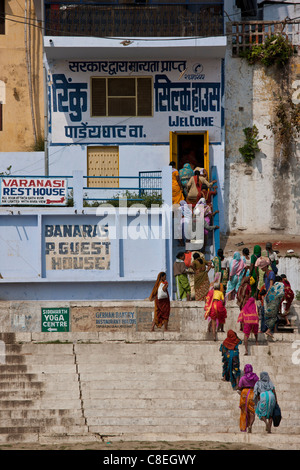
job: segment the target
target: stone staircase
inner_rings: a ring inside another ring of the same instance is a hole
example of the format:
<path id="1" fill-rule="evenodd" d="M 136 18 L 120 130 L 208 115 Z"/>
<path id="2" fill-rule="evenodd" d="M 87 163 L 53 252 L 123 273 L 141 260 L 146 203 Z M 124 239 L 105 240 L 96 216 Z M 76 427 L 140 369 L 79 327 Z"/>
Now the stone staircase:
<path id="1" fill-rule="evenodd" d="M 87 431 L 82 411 L 76 366 L 74 362 L 73 345 L 55 344 L 36 344 L 32 343 L 22 344 L 7 342 L 7 335 L 1 335 L 1 341 L 5 341 L 5 364 L 0 364 L 0 443 L 23 442 L 40 442 L 41 436 L 50 432 L 56 434 L 65 434 L 84 435 Z"/>
<path id="2" fill-rule="evenodd" d="M 252 434 L 241 433 L 239 429 L 239 396 L 229 383 L 221 381 L 222 363 L 219 348 L 227 333 L 219 333 L 217 341 L 212 341 L 206 332 L 207 325 L 200 311 L 193 334 L 173 332 L 170 321 L 170 332 L 107 332 L 91 338 L 85 334 L 59 333 L 60 342 L 48 344 L 49 334 L 31 335 L 31 342 L 21 342 L 22 335 L 2 334 L 0 338 L 5 344 L 5 363 L 0 363 L 0 444 L 28 442 L 46 444 L 103 441 L 174 441 L 178 440 L 240 442 L 278 449 L 300 449 L 300 337 L 297 327 L 293 333 L 277 333 L 275 341 L 266 341 L 264 335 L 259 335 L 259 346 L 250 340 L 248 356 L 244 356 L 244 345 L 240 346 L 241 371 L 246 363 L 251 363 L 258 375 L 263 370 L 268 371 L 275 386 L 283 417 L 280 426 L 272 429 L 272 434 L 267 434 L 263 423 L 256 419 Z M 233 306 L 229 311 L 225 329 L 234 328 L 242 338 L 236 323 L 237 311 Z M 183 307 L 182 316 L 186 313 L 187 307 Z"/>

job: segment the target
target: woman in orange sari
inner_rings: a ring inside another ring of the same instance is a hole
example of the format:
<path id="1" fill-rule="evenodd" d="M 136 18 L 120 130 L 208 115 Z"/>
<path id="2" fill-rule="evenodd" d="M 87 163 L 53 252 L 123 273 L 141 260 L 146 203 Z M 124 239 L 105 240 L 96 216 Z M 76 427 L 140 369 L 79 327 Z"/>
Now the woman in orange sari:
<path id="1" fill-rule="evenodd" d="M 244 432 L 248 431 L 248 433 L 252 433 L 252 426 L 254 422 L 255 418 L 254 387 L 259 378 L 253 371 L 252 364 L 247 364 L 244 368 L 244 374 L 241 378 L 238 385 L 238 389 L 241 390 L 240 401 L 240 431 Z"/>
<path id="2" fill-rule="evenodd" d="M 154 331 L 155 326 L 160 328 L 164 325 L 165 332 L 168 330 L 168 324 L 170 312 L 170 301 L 168 291 L 168 283 L 166 280 L 166 272 L 159 272 L 158 276 L 150 296 L 148 300 L 155 302 L 154 313 L 154 318 L 152 324 L 151 331 Z"/>

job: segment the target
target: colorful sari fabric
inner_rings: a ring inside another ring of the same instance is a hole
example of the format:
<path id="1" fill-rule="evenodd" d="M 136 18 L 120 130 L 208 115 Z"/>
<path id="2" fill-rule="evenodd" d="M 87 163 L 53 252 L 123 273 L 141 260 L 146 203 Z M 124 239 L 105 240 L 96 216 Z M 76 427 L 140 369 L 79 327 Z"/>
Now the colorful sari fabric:
<path id="1" fill-rule="evenodd" d="M 259 418 L 261 420 L 263 416 L 264 417 L 268 419 L 272 417 L 276 402 L 276 400 L 273 392 L 271 391 L 265 391 L 260 394 L 260 399 L 256 407 L 255 412 Z"/>
<path id="2" fill-rule="evenodd" d="M 206 301 L 204 311 L 205 309 L 205 319 L 216 320 L 218 324 L 225 324 L 227 316 L 227 311 L 224 304 L 224 296 L 221 290 L 210 289 L 206 297 Z"/>
<path id="3" fill-rule="evenodd" d="M 253 268 L 251 273 L 250 274 L 253 278 L 255 282 L 251 285 L 251 296 L 254 296 L 256 293 L 258 286 L 259 278 L 259 274 L 258 269 L 259 268 L 255 267 L 255 264 L 257 260 L 261 255 L 261 248 L 259 245 L 255 245 L 253 250 L 253 254 L 251 256 L 250 260 L 250 264 L 253 264 L 254 267 Z"/>
<path id="4" fill-rule="evenodd" d="M 261 372 L 260 376 L 260 380 L 256 382 L 254 389 L 254 399 L 256 403 L 256 408 L 255 412 L 260 420 L 264 417 L 268 419 L 272 417 L 276 402 L 275 394 L 273 392 L 275 388 L 267 372 Z"/>
<path id="5" fill-rule="evenodd" d="M 177 170 L 175 169 L 173 169 L 172 174 L 172 204 L 180 204 L 180 200 L 184 200 L 184 196 L 182 192 L 181 188 L 178 182 L 179 174 Z"/>
<path id="6" fill-rule="evenodd" d="M 218 255 L 217 255 L 212 260 L 214 268 L 214 272 L 216 273 L 220 272 L 221 274 L 221 281 L 223 285 L 224 289 L 225 293 L 226 292 L 228 280 L 228 269 L 223 267 L 222 268 L 222 263 L 225 258 Z"/>
<path id="7" fill-rule="evenodd" d="M 237 303 L 240 309 L 241 310 L 247 302 L 251 295 L 251 291 L 250 280 L 249 276 L 244 276 L 238 289 L 237 296 Z"/>
<path id="8" fill-rule="evenodd" d="M 194 172 L 190 164 L 191 163 L 186 163 L 182 166 L 184 167 L 179 170 L 179 175 L 184 191 L 185 196 L 187 196 L 187 193 L 186 186 L 190 179 L 194 174 Z"/>
<path id="9" fill-rule="evenodd" d="M 250 422 L 251 415 L 255 415 L 254 387 L 259 378 L 254 372 L 251 364 L 246 364 L 244 368 L 244 374 L 241 378 L 239 382 L 239 389 L 241 389 L 240 404 L 240 431 L 246 432 Z M 252 422 L 253 424 L 254 418 Z"/>
<path id="10" fill-rule="evenodd" d="M 226 297 L 230 294 L 235 294 L 237 293 L 244 275 L 245 267 L 246 269 L 246 264 L 242 258 L 239 252 L 235 252 L 233 258 L 230 263 L 229 268 L 229 279 L 227 284 Z"/>
<path id="11" fill-rule="evenodd" d="M 284 294 L 285 292 L 284 299 L 281 301 L 286 300 L 286 302 L 285 313 L 289 312 L 289 310 L 294 299 L 294 293 L 292 289 L 288 280 L 284 278 L 282 278 L 282 280 L 284 287 Z"/>
<path id="12" fill-rule="evenodd" d="M 282 282 L 275 282 L 270 288 L 264 298 L 264 315 L 265 323 L 268 329 L 272 330 L 275 326 L 277 319 L 281 302 L 284 296 L 284 286 Z"/>
<path id="13" fill-rule="evenodd" d="M 186 189 L 187 187 L 187 195 L 186 199 L 188 203 L 192 205 L 193 209 L 194 208 L 197 202 L 201 197 L 202 182 L 201 181 L 199 176 L 197 175 L 193 175 L 195 176 L 192 176 L 187 184 Z"/>
<path id="14" fill-rule="evenodd" d="M 221 345 L 219 349 L 222 355 L 223 368 L 222 373 L 223 380 L 227 381 L 231 383 L 232 388 L 236 387 L 239 381 L 241 373 L 240 370 L 239 352 L 238 347 L 242 342 L 232 330 L 228 330 L 227 337 Z"/>
<path id="15" fill-rule="evenodd" d="M 259 320 L 257 308 L 255 299 L 251 296 L 240 312 L 239 316 L 237 321 L 242 323 L 245 324 L 258 324 Z"/>
<path id="16" fill-rule="evenodd" d="M 155 299 L 154 319 L 156 327 L 160 328 L 166 323 L 168 323 L 170 312 L 170 303 L 169 296 L 168 294 L 168 298 L 162 299 Z"/>
<path id="17" fill-rule="evenodd" d="M 240 431 L 242 432 L 246 432 L 249 424 L 249 420 L 250 414 L 255 414 L 254 392 L 253 388 L 244 388 L 241 392 L 240 399 Z"/>
<path id="18" fill-rule="evenodd" d="M 201 260 L 200 262 L 198 258 L 194 260 L 191 265 L 194 271 L 194 284 L 195 296 L 195 300 L 198 301 L 204 300 L 209 291 L 210 285 L 208 274 L 206 270 L 206 267 L 208 263 L 202 256 Z"/>
<path id="19" fill-rule="evenodd" d="M 166 273 L 160 272 L 157 277 L 157 279 L 154 286 L 149 298 L 150 302 L 154 300 L 154 322 L 156 327 L 161 328 L 164 324 L 168 323 L 170 312 L 170 301 L 168 291 L 166 291 L 167 297 L 162 299 L 158 299 L 158 291 L 161 284 L 166 283 L 161 280 L 161 276 Z"/>

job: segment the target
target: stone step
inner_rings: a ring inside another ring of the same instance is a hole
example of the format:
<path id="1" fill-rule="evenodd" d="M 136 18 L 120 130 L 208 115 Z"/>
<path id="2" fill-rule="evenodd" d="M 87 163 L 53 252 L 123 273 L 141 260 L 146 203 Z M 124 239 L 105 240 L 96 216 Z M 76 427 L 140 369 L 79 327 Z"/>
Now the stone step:
<path id="1" fill-rule="evenodd" d="M 56 418 L 54 419 L 69 418 L 74 419 L 79 422 L 82 418 L 82 409 L 49 409 L 46 408 L 42 409 L 10 409 L 0 410 L 0 419 L 2 420 L 10 418 L 13 419 L 46 419 Z"/>
<path id="2" fill-rule="evenodd" d="M 5 434 L 38 433 L 46 431 L 42 426 L 19 426 L 21 427 L 14 426 L 10 426 L 6 427 L 2 426 L 0 428 L 0 434 Z M 77 434 L 81 435 L 87 432 L 86 426 L 51 426 L 51 432 L 56 433 L 70 432 L 70 434 Z"/>
<path id="3" fill-rule="evenodd" d="M 199 430 L 206 435 L 206 440 L 210 440 L 209 437 L 216 433 L 233 433 L 239 430 L 239 425 L 227 425 L 227 423 L 214 423 L 190 425 L 181 425 L 174 422 L 168 426 L 166 425 L 145 425 L 142 423 L 139 425 L 135 424 L 131 429 L 127 425 L 123 426 L 118 425 L 114 426 L 107 425 L 89 426 L 89 432 L 94 433 L 98 433 L 102 435 L 120 435 L 118 436 L 128 435 L 133 433 L 137 436 L 151 434 L 157 435 L 155 440 L 159 440 L 159 435 L 164 441 L 168 440 L 168 435 L 178 435 L 182 436 L 182 440 L 193 440 L 191 435 L 196 435 Z M 278 432 L 281 435 L 285 434 L 288 435 L 293 434 L 297 435 L 300 434 L 300 427 L 296 428 L 288 428 L 286 429 L 282 428 L 273 430 L 274 433 Z M 257 432 L 261 434 L 265 427 L 257 426 Z M 265 446 L 263 438 L 260 445 Z M 229 442 L 228 441 L 225 436 L 225 442 Z M 142 441 L 148 438 L 143 437 Z M 137 438 L 141 441 L 141 437 Z"/>
<path id="4" fill-rule="evenodd" d="M 58 401 L 59 400 L 70 398 L 71 399 L 75 399 L 79 398 L 79 389 L 71 391 L 69 388 L 59 392 L 54 390 L 50 391 L 46 390 L 31 390 L 23 391 L 25 390 L 3 391 L 1 393 L 1 400 L 33 400 L 35 399 L 40 401 L 44 401 L 49 399 L 52 400 L 56 397 Z"/>
<path id="5" fill-rule="evenodd" d="M 51 428 L 53 429 L 57 427 L 66 427 L 70 428 L 74 426 L 78 428 L 80 426 L 81 428 L 85 426 L 85 419 L 83 418 L 79 419 L 75 419 L 71 417 L 63 417 L 51 418 L 47 417 L 43 418 L 27 418 L 25 421 L 23 418 L 1 419 L 1 427 L 14 427 L 18 428 L 27 427 L 34 427 L 38 426 L 41 428 Z"/>
<path id="6" fill-rule="evenodd" d="M 70 373 L 65 373 L 61 374 L 58 369 L 55 373 L 44 373 L 43 371 L 38 373 L 0 373 L 0 383 L 11 383 L 15 382 L 24 383 L 44 383 L 47 378 L 47 383 L 51 383 L 55 382 L 59 384 L 61 382 L 70 384 L 72 382 L 78 382 L 78 376 L 75 370 Z"/>
<path id="7" fill-rule="evenodd" d="M 29 390 L 33 390 L 54 391 L 65 391 L 67 383 L 68 391 L 73 391 L 78 390 L 79 385 L 77 381 L 62 380 L 60 381 L 48 382 L 34 381 L 14 382 L 10 380 L 2 380 L 0 375 L 0 387 L 1 395 L 7 391 L 11 391 L 12 393 L 15 391 L 23 391 L 28 392 Z"/>
<path id="8" fill-rule="evenodd" d="M 39 364 L 5 365 L 0 364 L 0 378 L 2 374 L 15 373 L 27 373 L 31 374 L 44 373 L 56 373 L 65 374 L 76 372 L 76 368 L 75 364 L 66 364 L 64 363 L 60 364 L 51 363 L 47 364 Z"/>
<path id="9" fill-rule="evenodd" d="M 118 388 L 105 387 L 106 382 L 97 381 L 95 382 L 81 382 L 81 388 L 83 397 L 97 399 L 110 397 L 113 398 L 145 398 L 160 398 L 164 388 L 134 388 L 134 384 L 132 384 L 131 388 L 125 389 L 121 384 Z M 230 385 L 224 390 L 223 382 L 221 380 L 217 381 L 205 381 L 197 383 L 197 387 L 191 388 L 186 387 L 184 390 L 184 394 L 185 398 L 194 397 L 199 395 L 200 398 L 208 394 L 220 391 L 224 394 L 229 395 L 233 393 Z M 278 395 L 283 396 L 287 393 L 291 393 L 295 397 L 299 396 L 299 384 L 285 384 L 276 384 L 276 391 Z M 180 389 L 172 389 L 168 390 L 168 396 L 174 397 L 183 392 L 181 387 Z"/>
<path id="10" fill-rule="evenodd" d="M 45 402 L 41 400 L 35 401 L 37 400 L 4 400 L 0 399 L 0 410 L 15 409 L 21 408 L 28 409 L 51 409 L 51 408 L 59 410 L 73 410 L 71 409 L 77 410 L 81 409 L 81 405 L 79 399 L 59 400 L 58 399 L 54 400 L 46 400 Z"/>
<path id="11" fill-rule="evenodd" d="M 44 353 L 37 356 L 33 354 L 21 355 L 23 354 L 5 354 L 5 365 L 32 365 L 36 364 L 40 365 L 49 364 L 63 364 L 61 365 L 68 364 L 74 364 L 74 355 L 69 354 L 69 355 L 65 354 L 59 355 L 61 354 L 48 354 Z"/>

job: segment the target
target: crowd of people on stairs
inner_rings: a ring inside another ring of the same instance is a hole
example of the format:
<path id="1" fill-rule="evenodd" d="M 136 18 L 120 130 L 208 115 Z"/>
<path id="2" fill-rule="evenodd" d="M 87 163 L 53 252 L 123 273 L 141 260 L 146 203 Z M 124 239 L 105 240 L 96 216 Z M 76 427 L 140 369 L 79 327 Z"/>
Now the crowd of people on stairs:
<path id="1" fill-rule="evenodd" d="M 182 168 L 178 171 L 175 162 L 171 162 L 170 165 L 172 168 L 172 205 L 180 207 L 181 213 L 181 225 L 180 230 L 179 243 L 183 246 L 190 241 L 190 237 L 192 230 L 192 223 L 200 210 L 203 210 L 204 218 L 204 244 L 206 244 L 209 233 L 220 227 L 213 224 L 213 217 L 220 211 L 213 211 L 212 202 L 212 196 L 217 194 L 216 180 L 208 181 L 208 174 L 205 168 L 196 167 L 191 163 L 185 163 Z"/>

